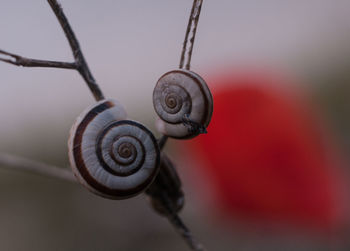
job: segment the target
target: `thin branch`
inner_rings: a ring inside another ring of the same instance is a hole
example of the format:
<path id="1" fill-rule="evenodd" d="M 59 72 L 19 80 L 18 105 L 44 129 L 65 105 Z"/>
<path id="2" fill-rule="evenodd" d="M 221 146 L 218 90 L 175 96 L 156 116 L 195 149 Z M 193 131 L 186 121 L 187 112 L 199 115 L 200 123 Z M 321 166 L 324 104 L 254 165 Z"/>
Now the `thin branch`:
<path id="1" fill-rule="evenodd" d="M 59 179 L 67 181 L 76 183 L 76 180 L 69 168 L 62 168 L 29 159 L 6 153 L 0 153 L 0 167 L 5 167 L 10 170 L 25 171 L 41 175 Z"/>
<path id="2" fill-rule="evenodd" d="M 75 59 L 75 63 L 77 64 L 77 69 L 87 84 L 94 96 L 97 101 L 104 99 L 104 96 L 101 90 L 97 84 L 88 66 L 81 49 L 78 41 L 59 3 L 55 0 L 47 0 L 56 16 L 64 32 L 72 50 L 73 55 Z"/>
<path id="3" fill-rule="evenodd" d="M 192 250 L 201 251 L 205 251 L 205 250 L 204 246 L 195 239 L 190 231 L 179 216 L 176 214 L 172 214 L 174 215 L 168 216 L 168 219 L 178 233 L 182 236 L 185 241 L 189 246 Z"/>
<path id="4" fill-rule="evenodd" d="M 171 206 L 171 202 L 167 195 L 163 193 L 160 194 L 164 195 L 161 197 L 162 203 L 162 204 L 167 212 L 166 216 L 169 221 L 173 226 L 177 233 L 184 239 L 187 244 L 192 250 L 199 251 L 205 251 L 205 249 L 203 245 L 195 239 L 188 227 L 187 227 L 179 216 Z"/>
<path id="5" fill-rule="evenodd" d="M 188 49 L 187 57 L 187 61 L 185 67 L 185 69 L 190 70 L 190 66 L 192 55 L 195 38 L 199 19 L 203 2 L 203 0 L 194 0 L 186 31 L 180 60 L 179 68 L 181 69 L 183 68 L 185 63 L 186 52 Z M 187 48 L 189 36 L 189 35 L 192 29 L 192 36 L 190 40 L 189 39 L 190 44 L 189 49 Z"/>
<path id="6" fill-rule="evenodd" d="M 164 152 L 161 156 L 160 170 L 157 176 L 151 186 L 144 192 L 150 196 L 150 201 L 152 206 L 155 211 L 161 215 L 166 217 L 172 225 L 176 231 L 185 241 L 189 247 L 193 250 L 204 250 L 203 245 L 196 241 L 188 227 L 184 223 L 178 215 L 178 214 L 184 205 L 184 195 L 181 186 L 181 182 L 174 165 Z"/>
<path id="7" fill-rule="evenodd" d="M 190 40 L 190 44 L 187 56 L 187 61 L 185 67 L 186 70 L 190 70 L 190 66 L 196 33 L 201 10 L 203 0 L 194 0 L 185 36 L 180 62 L 179 68 L 182 69 L 184 65 L 189 35 L 192 29 L 192 36 Z M 162 199 L 164 208 L 168 211 L 167 217 L 170 222 L 174 227 L 175 229 L 183 238 L 190 247 L 191 249 L 201 251 L 205 250 L 202 244 L 195 240 L 192 234 L 173 208 L 171 206 L 171 202 L 168 196 L 162 192 L 161 195 L 165 195 L 160 198 Z M 185 125 L 189 126 L 191 130 L 199 131 L 197 133 L 206 133 L 205 127 L 204 129 L 196 123 L 192 123 L 186 116 L 183 121 Z M 163 136 L 159 141 L 161 149 L 164 147 L 168 138 L 167 136 Z"/>
<path id="8" fill-rule="evenodd" d="M 159 149 L 162 150 L 163 150 L 163 147 L 164 149 L 166 143 L 168 139 L 168 136 L 164 135 L 162 136 L 161 137 L 158 141 Z"/>
<path id="9" fill-rule="evenodd" d="M 19 66 L 28 67 L 49 67 L 56 68 L 73 69 L 77 69 L 77 65 L 74 63 L 66 62 L 52 61 L 33 59 L 24 57 L 11 53 L 1 50 L 0 49 L 0 54 L 2 54 L 7 56 L 10 58 L 6 58 L 0 57 L 0 61 Z"/>
<path id="10" fill-rule="evenodd" d="M 185 57 L 187 48 L 188 38 L 191 30 L 193 19 L 192 17 L 194 12 L 195 6 L 197 0 L 194 0 L 193 3 L 190 16 L 189 15 L 189 19 L 185 35 L 185 39 L 184 39 L 182 51 L 180 61 L 179 68 L 182 69 L 184 65 Z"/>
<path id="11" fill-rule="evenodd" d="M 197 28 L 202 6 L 203 0 L 196 0 L 195 3 L 195 8 L 193 13 L 192 11 L 191 17 L 193 20 L 193 27 L 192 36 L 190 40 L 190 47 L 188 53 L 188 60 L 186 64 L 185 69 L 190 70 L 190 66 L 192 55 L 194 43 L 196 35 Z"/>

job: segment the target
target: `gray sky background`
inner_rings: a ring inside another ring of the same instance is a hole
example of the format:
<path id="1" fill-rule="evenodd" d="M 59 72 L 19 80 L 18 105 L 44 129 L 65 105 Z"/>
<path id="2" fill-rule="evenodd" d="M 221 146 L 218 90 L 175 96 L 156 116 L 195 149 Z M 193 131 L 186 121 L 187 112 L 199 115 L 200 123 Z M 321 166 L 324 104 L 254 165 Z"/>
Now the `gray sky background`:
<path id="1" fill-rule="evenodd" d="M 155 116 L 152 105 L 152 92 L 156 81 L 165 72 L 177 67 L 182 43 L 191 5 L 191 0 L 166 1 L 162 0 L 142 1 L 121 1 L 61 0 L 62 5 L 80 42 L 89 65 L 106 96 L 119 99 L 126 107 L 131 118 L 145 122 L 152 121 Z M 193 58 L 192 69 L 206 77 L 212 71 L 228 64 L 240 64 L 245 63 L 266 64 L 292 70 L 295 65 L 300 66 L 309 60 L 315 64 L 328 58 L 327 51 L 333 51 L 342 46 L 350 33 L 350 2 L 346 0 L 295 0 L 291 1 L 261 0 L 217 0 L 204 2 Z M 92 97 L 80 76 L 73 70 L 21 68 L 0 63 L 1 86 L 0 111 L 2 117 L 0 131 L 2 141 L 6 142 L 32 128 L 37 128 L 43 123 L 62 135 L 67 135 L 69 128 L 77 114 L 93 101 Z M 71 61 L 72 57 L 67 41 L 55 17 L 46 1 L 1 0 L 0 17 L 0 48 L 15 53 L 32 58 Z"/>

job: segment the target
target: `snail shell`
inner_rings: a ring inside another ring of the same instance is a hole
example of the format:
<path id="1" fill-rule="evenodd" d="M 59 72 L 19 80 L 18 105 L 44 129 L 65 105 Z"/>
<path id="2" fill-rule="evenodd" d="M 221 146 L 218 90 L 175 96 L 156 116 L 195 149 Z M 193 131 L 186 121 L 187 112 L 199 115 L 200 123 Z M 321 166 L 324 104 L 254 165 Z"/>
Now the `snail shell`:
<path id="1" fill-rule="evenodd" d="M 192 138 L 198 135 L 198 132 L 192 131 L 183 123 L 185 117 L 193 122 L 198 124 L 206 128 L 210 122 L 213 110 L 213 102 L 211 93 L 205 81 L 197 74 L 191 71 L 179 69 L 171 71 L 163 75 L 158 81 L 153 93 L 153 102 L 155 110 L 159 117 L 157 118 L 156 125 L 157 130 L 163 134 L 171 137 L 181 139 Z"/>
<path id="2" fill-rule="evenodd" d="M 157 173 L 159 168 L 160 155 L 158 145 L 154 136 L 146 127 L 137 122 L 129 120 L 125 120 L 127 116 L 125 111 L 118 101 L 109 99 L 110 100 L 103 100 L 86 109 L 77 119 L 71 130 L 68 144 L 69 148 L 69 157 L 71 166 L 74 173 L 78 180 L 88 189 L 98 195 L 113 199 L 124 199 L 136 195 L 144 190 L 151 184 Z"/>

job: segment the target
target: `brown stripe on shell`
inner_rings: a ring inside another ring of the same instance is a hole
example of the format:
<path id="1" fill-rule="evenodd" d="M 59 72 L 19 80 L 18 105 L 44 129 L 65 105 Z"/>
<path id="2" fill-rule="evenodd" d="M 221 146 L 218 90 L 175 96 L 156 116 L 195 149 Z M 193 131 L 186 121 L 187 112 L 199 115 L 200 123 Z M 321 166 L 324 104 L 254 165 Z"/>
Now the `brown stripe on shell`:
<path id="1" fill-rule="evenodd" d="M 90 174 L 85 164 L 84 160 L 82 156 L 82 141 L 83 135 L 87 127 L 92 120 L 100 113 L 115 106 L 113 102 L 107 101 L 97 106 L 87 113 L 80 123 L 75 132 L 73 143 L 73 155 L 75 163 L 76 168 L 81 176 L 82 177 L 78 177 L 79 181 L 81 178 L 92 187 L 86 186 L 89 190 L 101 196 L 112 199 L 125 199 L 137 194 L 143 191 L 151 182 L 155 177 L 156 172 L 160 169 L 158 168 L 154 168 L 154 171 L 144 183 L 133 189 L 123 190 L 118 190 L 112 189 L 96 181 Z M 156 140 L 151 132 L 146 128 L 140 124 L 132 121 L 123 121 L 131 124 L 136 125 L 140 127 L 146 131 L 151 138 L 154 143 L 154 145 L 158 146 Z M 157 154 L 156 165 L 159 167 L 160 157 L 159 151 L 158 147 L 156 147 Z"/>
<path id="2" fill-rule="evenodd" d="M 124 173 L 119 173 L 108 166 L 103 159 L 103 158 L 99 153 L 103 152 L 102 151 L 101 147 L 102 141 L 104 137 L 108 132 L 110 130 L 116 126 L 125 124 L 126 120 L 120 120 L 122 121 L 118 121 L 111 124 L 101 132 L 97 140 L 96 149 L 97 157 L 101 166 L 109 173 L 121 177 L 128 176 L 136 172 L 141 168 L 143 163 L 145 159 L 146 151 L 142 143 L 135 137 L 129 135 L 125 135 L 133 138 L 139 142 L 141 146 L 144 153 L 144 154 L 139 167 L 128 172 Z M 114 139 L 116 140 L 121 137 L 118 137 Z M 112 157 L 112 159 L 116 160 Z"/>

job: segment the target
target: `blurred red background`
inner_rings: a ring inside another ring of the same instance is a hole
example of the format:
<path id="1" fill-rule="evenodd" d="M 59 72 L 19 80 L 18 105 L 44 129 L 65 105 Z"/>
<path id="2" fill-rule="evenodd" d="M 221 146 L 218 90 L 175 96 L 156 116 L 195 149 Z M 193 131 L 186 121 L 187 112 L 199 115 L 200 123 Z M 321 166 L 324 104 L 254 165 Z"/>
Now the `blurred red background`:
<path id="1" fill-rule="evenodd" d="M 207 191 L 211 188 L 211 209 L 236 220 L 280 226 L 316 230 L 323 233 L 330 233 L 344 226 L 346 221 L 344 211 L 346 204 L 344 190 L 345 181 L 341 167 L 343 162 L 332 135 L 318 115 L 317 109 L 308 99 L 306 93 L 286 77 L 265 71 L 228 71 L 213 75 L 208 81 L 213 92 L 214 110 L 212 121 L 208 128 L 208 134 L 200 136 L 188 142 L 185 156 L 195 156 L 196 168 L 193 172 L 204 174 L 205 178 L 199 181 L 197 176 L 191 175 L 194 180 L 193 184 L 199 184 L 197 191 L 201 197 L 207 199 Z"/>

